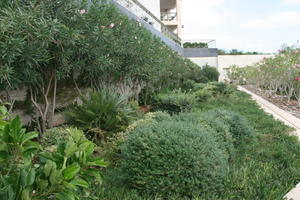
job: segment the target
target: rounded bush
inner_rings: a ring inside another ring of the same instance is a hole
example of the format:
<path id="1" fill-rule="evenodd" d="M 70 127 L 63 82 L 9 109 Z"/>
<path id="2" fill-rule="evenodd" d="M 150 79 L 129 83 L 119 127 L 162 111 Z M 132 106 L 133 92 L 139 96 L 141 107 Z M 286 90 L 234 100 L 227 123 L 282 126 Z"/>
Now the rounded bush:
<path id="1" fill-rule="evenodd" d="M 241 143 L 243 143 L 254 137 L 255 133 L 254 129 L 250 126 L 246 118 L 241 115 L 238 113 L 222 109 L 213 109 L 203 114 L 203 118 L 208 122 L 210 121 L 212 127 L 218 128 L 218 123 L 223 122 L 224 125 L 227 126 L 234 140 L 234 144 L 237 145 Z"/>
<path id="2" fill-rule="evenodd" d="M 202 114 L 203 113 L 181 113 L 178 115 L 173 117 L 175 120 L 180 121 L 190 122 L 194 123 L 199 124 L 208 131 L 211 135 L 215 137 L 215 139 L 219 145 L 219 148 L 224 152 L 225 152 L 226 157 L 229 161 L 233 159 L 235 154 L 235 150 L 233 142 L 234 141 L 228 125 L 225 124 L 224 121 L 213 118 L 206 113 Z"/>
<path id="3" fill-rule="evenodd" d="M 126 184 L 130 187 L 135 188 L 144 193 L 158 194 L 163 197 L 175 196 L 182 197 L 190 197 L 206 191 L 212 192 L 222 188 L 224 179 L 228 172 L 228 162 L 224 153 L 219 147 L 214 137 L 206 130 L 199 125 L 192 123 L 183 122 L 171 120 L 167 120 L 154 123 L 135 129 L 130 135 L 126 143 L 121 147 L 122 159 L 120 166 L 124 176 Z"/>

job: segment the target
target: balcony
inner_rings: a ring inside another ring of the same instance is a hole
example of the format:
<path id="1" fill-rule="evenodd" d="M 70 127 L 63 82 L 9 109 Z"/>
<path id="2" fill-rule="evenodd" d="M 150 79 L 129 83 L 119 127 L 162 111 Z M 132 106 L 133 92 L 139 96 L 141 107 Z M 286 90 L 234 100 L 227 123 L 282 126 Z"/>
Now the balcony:
<path id="1" fill-rule="evenodd" d="M 168 22 L 175 22 L 173 21 L 177 22 L 177 12 L 161 12 L 161 21 Z"/>

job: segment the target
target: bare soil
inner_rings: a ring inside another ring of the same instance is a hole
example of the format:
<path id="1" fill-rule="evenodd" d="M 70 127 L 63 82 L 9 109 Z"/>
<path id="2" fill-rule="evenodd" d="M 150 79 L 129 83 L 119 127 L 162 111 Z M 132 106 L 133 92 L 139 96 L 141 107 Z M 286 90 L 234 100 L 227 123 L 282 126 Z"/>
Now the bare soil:
<path id="1" fill-rule="evenodd" d="M 252 87 L 254 86 L 246 85 L 248 86 L 243 86 L 243 87 L 270 102 L 282 109 L 286 111 L 300 119 L 300 109 L 296 100 L 291 100 L 289 103 L 287 99 L 279 95 L 274 94 L 271 96 L 268 95 L 270 94 L 266 94 L 264 90 L 258 88 Z"/>

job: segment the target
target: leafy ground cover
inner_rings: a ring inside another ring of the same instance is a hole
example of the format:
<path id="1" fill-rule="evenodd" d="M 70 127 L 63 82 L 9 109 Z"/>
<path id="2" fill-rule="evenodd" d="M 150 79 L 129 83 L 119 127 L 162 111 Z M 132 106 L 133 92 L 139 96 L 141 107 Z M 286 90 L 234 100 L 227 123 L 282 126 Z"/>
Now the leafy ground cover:
<path id="1" fill-rule="evenodd" d="M 258 106 L 255 102 L 253 102 L 247 94 L 241 92 L 235 91 L 232 95 L 228 96 L 223 95 L 198 104 L 194 111 L 198 113 L 204 113 L 212 109 L 220 108 L 239 113 L 248 120 L 249 124 L 253 127 L 256 133 L 256 141 L 243 144 L 237 147 L 233 161 L 230 162 L 230 171 L 224 183 L 223 189 L 218 192 L 212 192 L 208 190 L 202 191 L 199 197 L 193 197 L 193 199 L 247 199 L 251 200 L 255 199 L 259 200 L 264 199 L 282 199 L 284 195 L 300 181 L 300 173 L 299 169 L 300 159 L 300 147 L 297 138 L 289 135 L 291 129 L 264 112 Z M 136 190 L 120 187 L 117 182 L 111 181 L 111 174 L 107 173 L 106 180 L 103 187 L 98 194 L 100 199 L 135 199 L 139 200 L 144 199 L 155 199 L 155 195 L 149 197 L 142 195 Z"/>

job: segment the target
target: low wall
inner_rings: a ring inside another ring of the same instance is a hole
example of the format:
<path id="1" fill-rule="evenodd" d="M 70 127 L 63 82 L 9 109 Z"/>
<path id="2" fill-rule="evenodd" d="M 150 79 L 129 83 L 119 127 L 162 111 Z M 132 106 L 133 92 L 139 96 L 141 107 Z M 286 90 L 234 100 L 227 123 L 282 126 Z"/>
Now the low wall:
<path id="1" fill-rule="evenodd" d="M 249 65 L 252 65 L 261 61 L 265 58 L 273 57 L 275 55 L 219 55 L 218 58 L 218 69 L 220 73 L 220 81 L 223 81 L 227 79 L 227 71 L 231 65 L 236 65 L 240 67 L 245 67 Z"/>
<path id="2" fill-rule="evenodd" d="M 218 57 L 188 57 L 191 61 L 198 65 L 202 67 L 203 66 L 207 65 L 218 68 Z"/>

